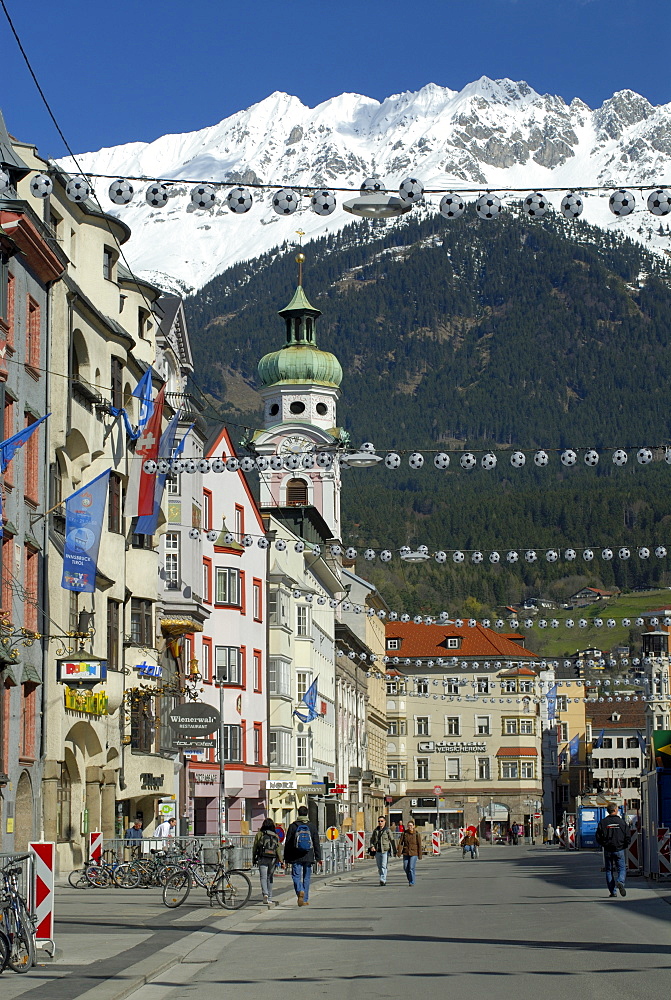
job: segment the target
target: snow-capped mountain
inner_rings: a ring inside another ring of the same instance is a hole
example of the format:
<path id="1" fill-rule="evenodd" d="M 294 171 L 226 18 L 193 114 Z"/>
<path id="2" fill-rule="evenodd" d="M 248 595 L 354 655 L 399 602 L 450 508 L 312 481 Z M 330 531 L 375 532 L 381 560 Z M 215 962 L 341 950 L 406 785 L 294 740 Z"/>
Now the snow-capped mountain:
<path id="1" fill-rule="evenodd" d="M 79 167 L 94 174 L 185 180 L 171 186 L 171 198 L 164 209 L 153 209 L 144 201 L 145 182 L 136 182 L 133 202 L 122 208 L 112 205 L 107 194 L 109 179 L 94 181 L 102 205 L 120 215 L 134 232 L 124 252 L 136 271 L 171 288 L 196 289 L 236 261 L 252 258 L 305 232 L 305 239 L 342 228 L 353 220 L 339 205 L 355 193 L 365 176 L 380 176 L 391 191 L 408 175 L 419 177 L 427 189 L 469 188 L 539 190 L 600 185 L 671 186 L 671 105 L 652 106 L 645 98 L 629 90 L 619 92 L 594 111 L 576 97 L 569 105 L 560 97 L 536 94 L 526 83 L 482 78 L 458 92 L 432 84 L 379 101 L 355 94 L 342 94 L 310 110 L 295 97 L 279 92 L 213 126 L 191 133 L 164 136 L 150 143 L 136 142 L 78 156 Z M 305 196 L 299 213 L 282 218 L 271 209 L 271 191 L 254 192 L 254 205 L 248 214 L 237 216 L 220 203 L 208 211 L 195 211 L 190 203 L 189 191 L 196 182 L 209 180 L 230 183 L 266 182 L 278 187 L 320 186 L 350 188 L 353 194 L 338 193 L 339 208 L 327 218 L 314 215 Z M 627 218 L 616 218 L 609 212 L 607 192 L 586 197 L 584 217 L 588 222 L 609 227 L 645 241 L 660 252 L 671 247 L 671 237 L 657 233 L 661 222 L 646 210 L 647 192 L 637 196 L 636 212 Z M 428 209 L 437 211 L 440 195 L 428 195 Z M 562 193 L 549 196 L 558 208 Z M 69 158 L 62 165 L 77 172 Z"/>

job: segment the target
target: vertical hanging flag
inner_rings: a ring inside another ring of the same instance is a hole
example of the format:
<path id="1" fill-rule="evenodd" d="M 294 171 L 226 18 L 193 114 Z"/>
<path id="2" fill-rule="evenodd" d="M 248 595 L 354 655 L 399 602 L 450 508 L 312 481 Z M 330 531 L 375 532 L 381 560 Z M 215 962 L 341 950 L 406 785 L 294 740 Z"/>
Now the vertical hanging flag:
<path id="1" fill-rule="evenodd" d="M 556 718 L 557 696 L 557 685 L 555 684 L 548 690 L 547 695 L 548 715 L 548 719 L 551 723 Z"/>
<path id="2" fill-rule="evenodd" d="M 637 731 L 636 736 L 640 752 L 641 752 L 644 758 L 647 751 L 647 744 L 645 738 L 640 731 Z"/>
<path id="3" fill-rule="evenodd" d="M 134 534 L 153 535 L 157 530 L 161 504 L 167 475 L 162 473 L 155 476 L 154 508 L 152 514 L 138 517 L 134 530 Z M 160 439 L 158 458 L 169 458 L 172 452 L 175 435 L 180 417 L 179 410 L 169 422 Z"/>
<path id="4" fill-rule="evenodd" d="M 605 730 L 603 728 L 596 740 L 593 744 L 593 749 L 600 749 L 603 747 L 603 743 Z"/>
<path id="5" fill-rule="evenodd" d="M 4 441 L 0 443 L 0 472 L 4 473 L 17 450 L 22 447 L 35 431 L 51 414 L 47 414 L 23 429 L 16 434 Z"/>
<path id="6" fill-rule="evenodd" d="M 568 746 L 570 755 L 570 760 L 572 761 L 578 758 L 579 754 L 579 747 L 580 739 L 577 733 L 570 742 Z"/>
<path id="7" fill-rule="evenodd" d="M 61 587 L 67 590 L 90 593 L 95 591 L 98 554 L 102 529 L 104 521 L 109 480 L 111 470 L 108 470 L 67 498 L 66 505 L 65 543 L 63 559 L 63 570 Z"/>
<path id="8" fill-rule="evenodd" d="M 316 678 L 305 693 L 302 699 L 303 704 L 307 707 L 308 711 L 307 715 L 300 713 L 296 710 L 292 713 L 303 723 L 308 723 L 319 717 L 319 713 L 316 711 L 317 689 L 317 682 L 318 678 Z"/>
<path id="9" fill-rule="evenodd" d="M 141 378 L 132 394 L 132 396 L 140 399 L 140 407 L 138 429 L 141 433 L 153 414 L 154 404 L 152 400 L 152 368 L 150 367 Z"/>
<path id="10" fill-rule="evenodd" d="M 154 507 L 154 494 L 156 483 L 156 475 L 144 472 L 144 463 L 148 460 L 156 461 L 160 442 L 164 391 L 162 386 L 155 401 L 153 413 L 137 443 L 135 454 L 132 458 L 125 503 L 125 515 L 129 517 L 152 515 Z"/>

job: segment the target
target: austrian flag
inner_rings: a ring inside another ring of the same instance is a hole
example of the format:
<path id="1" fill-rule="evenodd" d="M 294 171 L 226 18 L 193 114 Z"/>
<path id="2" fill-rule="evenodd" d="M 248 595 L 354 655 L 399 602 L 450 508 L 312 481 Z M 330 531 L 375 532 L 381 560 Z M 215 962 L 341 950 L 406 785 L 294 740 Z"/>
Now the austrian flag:
<path id="1" fill-rule="evenodd" d="M 137 442 L 135 454 L 132 458 L 125 503 L 125 515 L 129 517 L 149 515 L 153 513 L 156 477 L 144 472 L 144 463 L 148 460 L 157 460 L 161 435 L 164 395 L 163 386 L 155 399 L 153 412 Z"/>

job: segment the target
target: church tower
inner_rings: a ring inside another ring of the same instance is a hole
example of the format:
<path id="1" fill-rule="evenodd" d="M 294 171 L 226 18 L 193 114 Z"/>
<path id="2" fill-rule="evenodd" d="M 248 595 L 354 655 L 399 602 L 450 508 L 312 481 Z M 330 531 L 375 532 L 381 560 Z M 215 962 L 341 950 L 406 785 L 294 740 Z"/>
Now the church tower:
<path id="1" fill-rule="evenodd" d="M 285 322 L 286 340 L 281 348 L 264 356 L 258 366 L 264 404 L 264 429 L 256 432 L 252 441 L 258 454 L 272 460 L 269 468 L 260 474 L 261 485 L 260 506 L 314 506 L 330 527 L 334 538 L 340 538 L 340 470 L 334 446 L 347 440 L 347 435 L 337 426 L 336 407 L 343 370 L 335 355 L 317 348 L 316 325 L 321 312 L 309 303 L 302 285 L 302 266 L 305 256 L 300 252 L 295 259 L 299 264 L 299 282 L 292 300 L 279 314 Z M 329 467 L 321 467 L 317 461 L 320 451 L 334 457 Z"/>

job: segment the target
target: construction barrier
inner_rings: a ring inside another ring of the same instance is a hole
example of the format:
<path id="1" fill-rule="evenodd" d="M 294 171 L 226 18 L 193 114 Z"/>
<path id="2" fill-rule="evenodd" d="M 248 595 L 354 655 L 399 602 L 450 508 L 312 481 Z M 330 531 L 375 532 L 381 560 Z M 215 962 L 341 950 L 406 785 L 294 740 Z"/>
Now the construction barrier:
<path id="1" fill-rule="evenodd" d="M 440 855 L 441 851 L 441 836 L 440 831 L 433 831 L 431 836 L 432 844 L 432 853 L 435 855 Z"/>
<path id="2" fill-rule="evenodd" d="M 657 844 L 659 871 L 659 876 L 667 876 L 671 875 L 671 831 L 663 827 L 659 827 L 657 833 Z"/>
<path id="3" fill-rule="evenodd" d="M 459 828 L 458 833 L 458 842 L 460 847 L 463 843 L 463 841 L 468 832 L 467 828 Z"/>
<path id="4" fill-rule="evenodd" d="M 572 850 L 576 850 L 576 828 L 569 826 L 568 829 L 568 841 L 567 845 L 568 849 Z"/>
<path id="5" fill-rule="evenodd" d="M 357 831 L 355 834 L 356 841 L 355 858 L 358 861 L 365 860 L 366 856 L 366 849 L 365 845 L 366 841 L 366 836 L 364 831 Z"/>
<path id="6" fill-rule="evenodd" d="M 52 956 L 55 950 L 54 939 L 54 897 L 55 844 L 51 842 L 31 842 L 29 848 L 33 855 L 33 875 L 29 908 L 35 922 L 36 944 L 50 944 Z"/>
<path id="7" fill-rule="evenodd" d="M 103 836 L 102 832 L 91 832 L 89 835 L 89 860 L 97 864 L 100 864 L 102 860 L 103 842 Z"/>
<path id="8" fill-rule="evenodd" d="M 631 841 L 625 852 L 626 868 L 628 872 L 638 872 L 641 868 L 640 847 L 641 849 L 640 839 L 638 831 L 633 831 Z"/>

